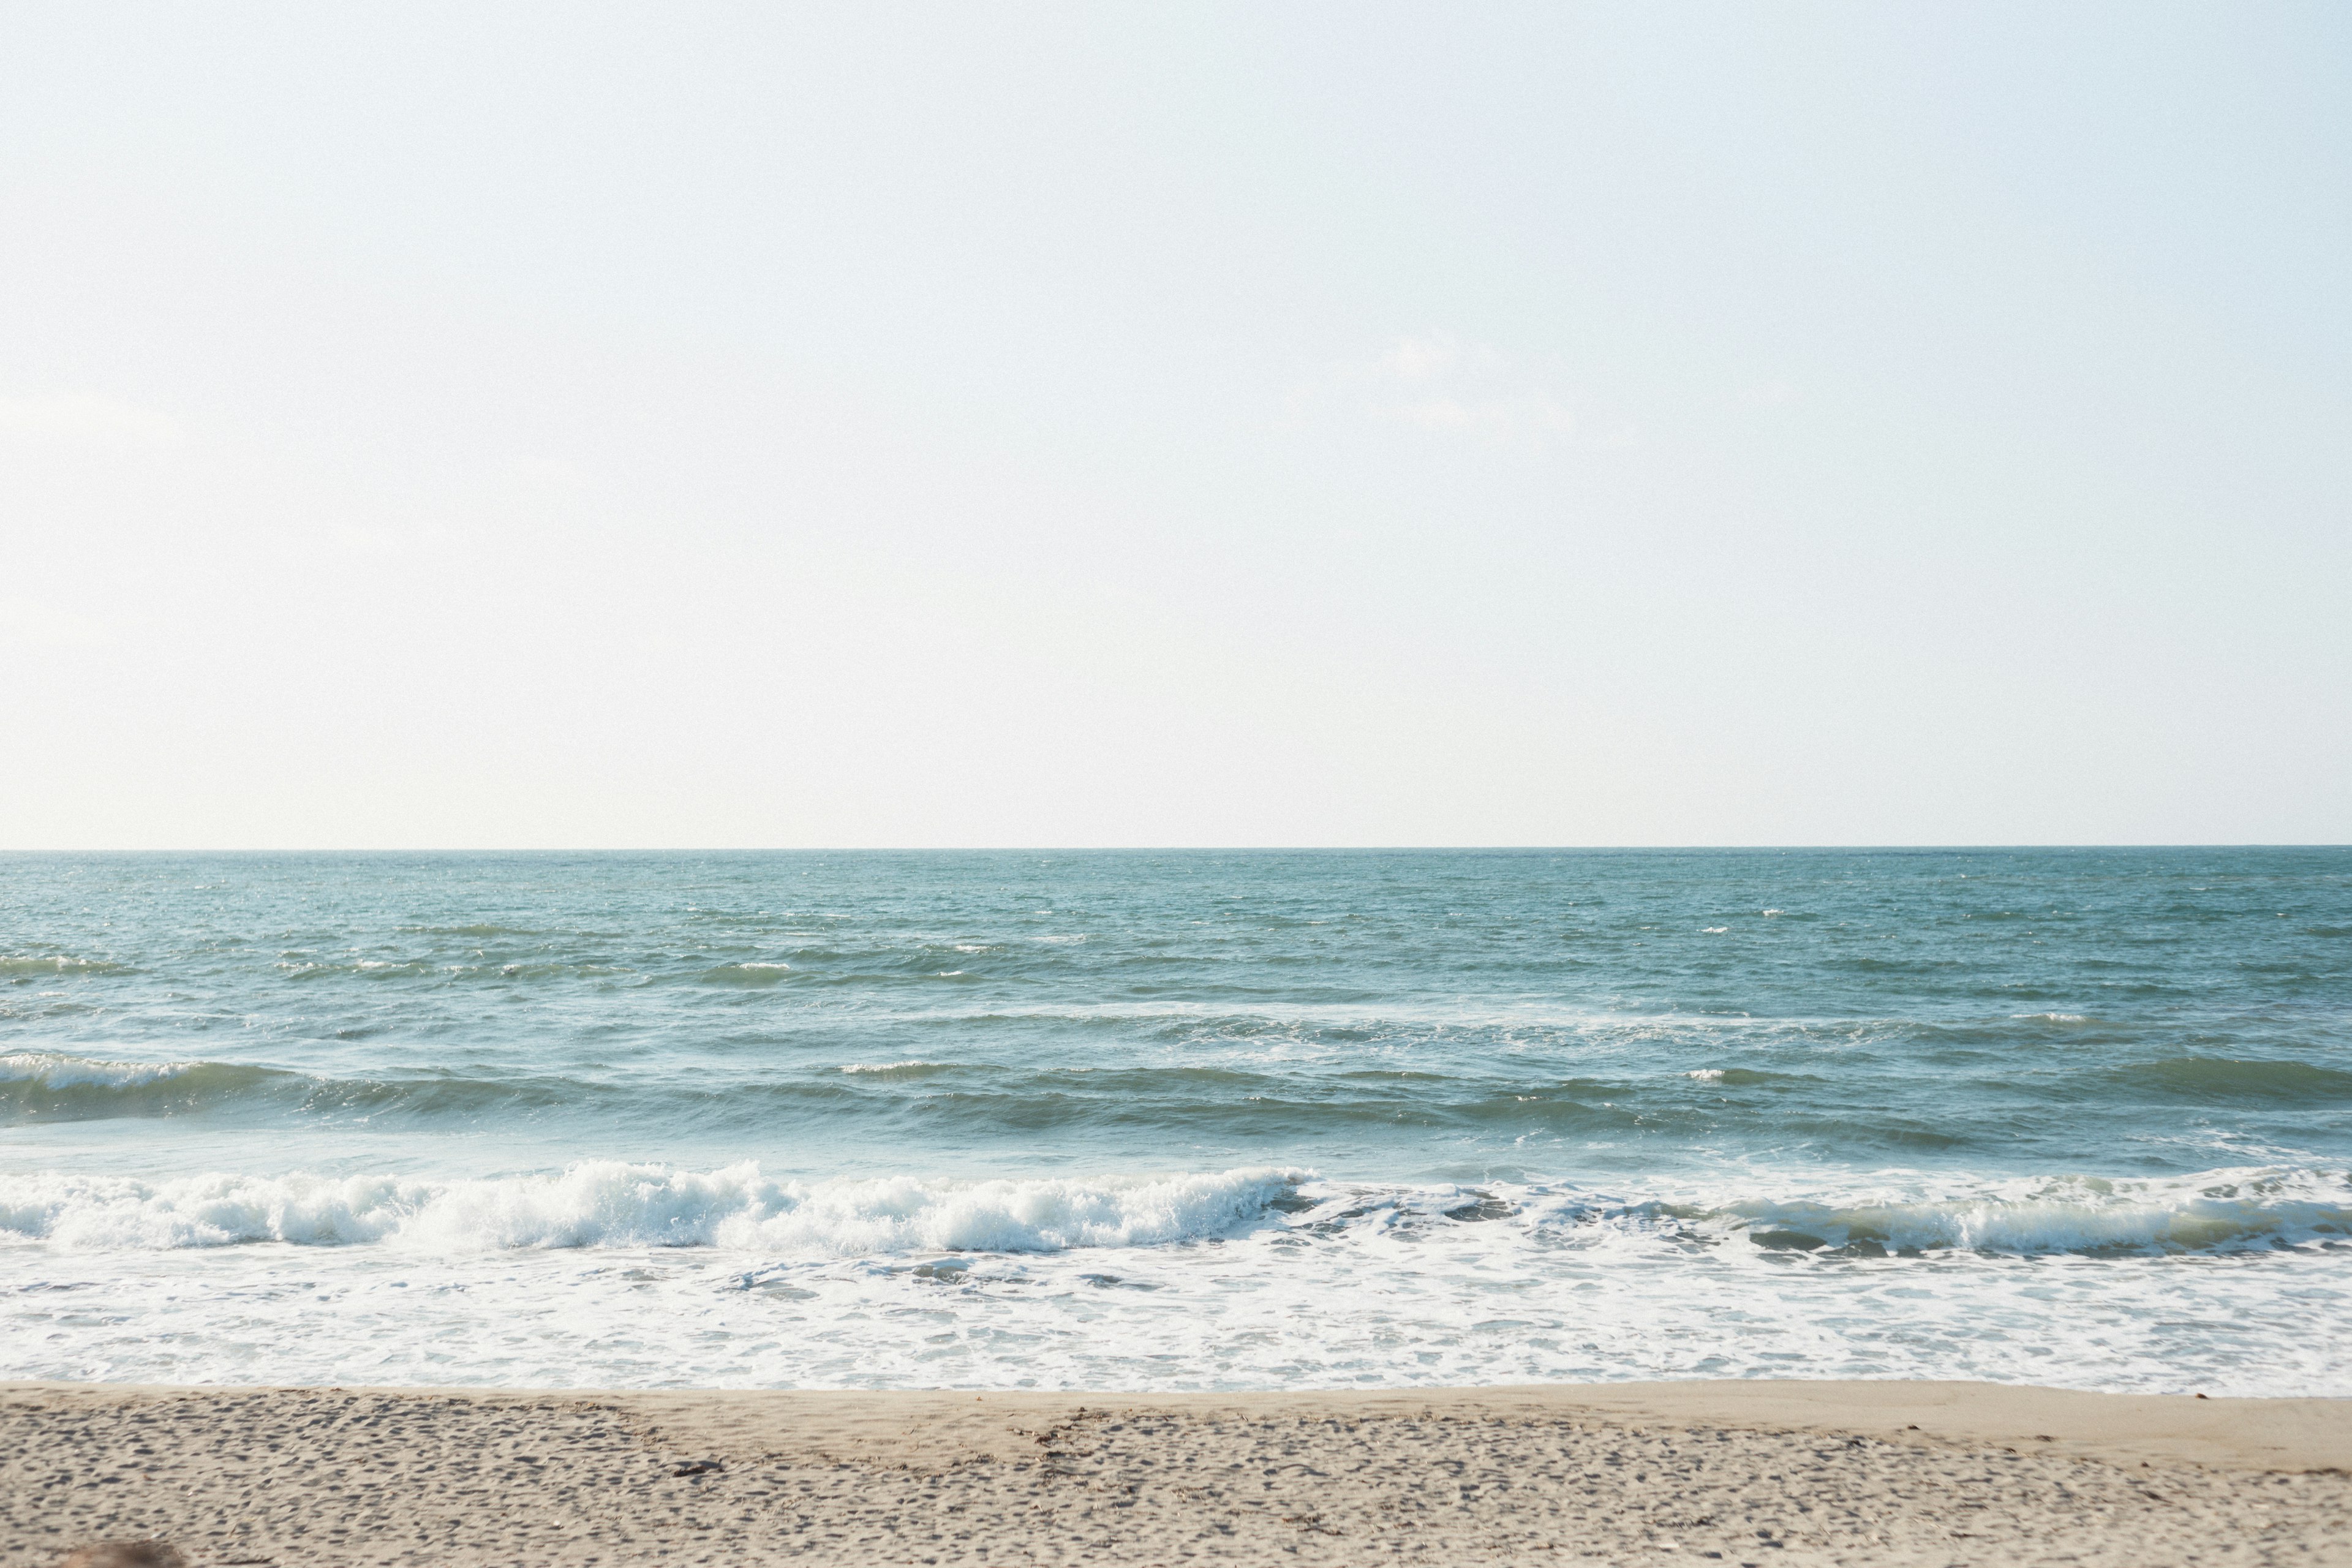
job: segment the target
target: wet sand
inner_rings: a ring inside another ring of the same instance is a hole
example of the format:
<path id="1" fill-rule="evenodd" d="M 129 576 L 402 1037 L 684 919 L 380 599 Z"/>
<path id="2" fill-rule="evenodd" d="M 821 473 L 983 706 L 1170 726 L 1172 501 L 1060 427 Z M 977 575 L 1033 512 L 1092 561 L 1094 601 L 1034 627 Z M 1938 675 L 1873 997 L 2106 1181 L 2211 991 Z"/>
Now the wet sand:
<path id="1" fill-rule="evenodd" d="M 95 1541 L 164 1540 L 191 1564 L 1108 1563 L 1633 1563 L 1650 1564 L 2352 1564 L 2352 1401 L 2127 1396 L 1964 1384 L 1739 1382 L 1259 1394 L 467 1392 L 0 1384 L 0 1563 L 47 1565 Z"/>

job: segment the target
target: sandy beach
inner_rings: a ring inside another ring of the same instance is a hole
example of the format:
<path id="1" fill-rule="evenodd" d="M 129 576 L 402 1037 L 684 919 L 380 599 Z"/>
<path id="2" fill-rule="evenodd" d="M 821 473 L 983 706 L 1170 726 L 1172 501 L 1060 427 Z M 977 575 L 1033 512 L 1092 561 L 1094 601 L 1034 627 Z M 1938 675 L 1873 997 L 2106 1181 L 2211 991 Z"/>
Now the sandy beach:
<path id="1" fill-rule="evenodd" d="M 47 1565 L 99 1541 L 163 1540 L 194 1564 L 402 1563 L 1489 1563 L 1558 1561 L 1774 1564 L 2352 1563 L 2352 1402 L 2110 1395 L 1966 1384 L 1745 1382 L 1494 1389 L 1226 1394 L 712 1392 L 619 1393 L 150 1387 L 22 1383 L 0 1385 L 0 1561 Z"/>

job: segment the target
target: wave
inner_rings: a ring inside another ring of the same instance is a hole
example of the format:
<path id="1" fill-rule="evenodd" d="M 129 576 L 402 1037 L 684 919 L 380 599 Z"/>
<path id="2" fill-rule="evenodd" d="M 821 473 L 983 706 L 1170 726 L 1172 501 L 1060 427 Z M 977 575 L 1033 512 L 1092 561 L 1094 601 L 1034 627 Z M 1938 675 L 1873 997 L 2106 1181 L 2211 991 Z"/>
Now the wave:
<path id="1" fill-rule="evenodd" d="M 402 926 L 401 931 L 431 935 L 448 935 L 475 938 L 519 937 L 529 938 L 549 934 L 533 929 L 483 922 L 461 924 Z"/>
<path id="2" fill-rule="evenodd" d="M 855 1258 L 956 1252 L 1024 1254 L 1161 1246 L 1263 1234 L 1281 1244 L 1408 1242 L 1470 1225 L 1495 1248 L 1663 1245 L 1675 1251 L 1730 1246 L 1824 1258 L 1894 1258 L 1968 1253 L 2022 1257 L 2220 1254 L 2352 1247 L 2352 1173 L 2279 1169 L 2210 1172 L 2190 1178 L 1991 1184 L 1971 1192 L 1755 1197 L 1728 1193 L 1620 1197 L 1555 1184 L 1372 1185 L 1324 1182 L 1297 1168 L 1249 1167 L 1208 1173 L 958 1180 L 898 1176 L 798 1182 L 764 1177 L 754 1162 L 703 1172 L 615 1162 L 583 1162 L 558 1173 L 439 1183 L 389 1175 L 253 1175 L 216 1173 L 154 1182 L 53 1172 L 0 1175 L 0 1239 L 81 1249 L 171 1249 L 272 1243 L 298 1246 L 383 1245 L 436 1253 L 575 1248 L 712 1247 L 789 1258 Z"/>
<path id="3" fill-rule="evenodd" d="M 2284 1100 L 2302 1101 L 2352 1099 L 2352 1072 L 2289 1059 L 2242 1059 L 2199 1057 L 2179 1057 L 2125 1065 L 2109 1070 L 2109 1079 L 2124 1086 L 2168 1095 L 2199 1099 Z"/>
<path id="4" fill-rule="evenodd" d="M 608 1084 L 551 1074 L 470 1077 L 451 1073 L 372 1079 L 341 1079 L 284 1068 L 205 1060 L 142 1062 L 43 1052 L 0 1056 L 0 1127 L 38 1121 L 153 1117 L 221 1111 L 305 1116 L 394 1113 L 429 1121 L 436 1118 L 473 1119 L 489 1112 L 604 1107 L 629 1100 L 632 1092 Z M 822 1100 L 823 1090 L 803 1089 L 798 1098 Z M 706 1102 L 717 1092 L 705 1089 L 699 1098 Z"/>
<path id="5" fill-rule="evenodd" d="M 667 1135 L 690 1127 L 698 1138 L 759 1148 L 799 1118 L 864 1118 L 881 1136 L 944 1139 L 1043 1136 L 1066 1129 L 1118 1139 L 1150 1132 L 1304 1161 L 1339 1138 L 1391 1137 L 1401 1129 L 1456 1130 L 1470 1137 L 1622 1138 L 1662 1143 L 1704 1136 L 1732 1143 L 1767 1139 L 1853 1162 L 1953 1163 L 1969 1148 L 1994 1149 L 1998 1133 L 1970 1121 L 1858 1105 L 1832 1074 L 1720 1065 L 1561 1079 L 1538 1062 L 1475 1075 L 1422 1074 L 1402 1065 L 1334 1066 L 1306 1075 L 1265 1059 L 1018 1065 L 962 1054 L 969 1042 L 940 1038 L 845 1061 L 820 1059 L 805 1048 L 775 1052 L 730 1049 L 656 1075 L 603 1064 L 537 1071 L 485 1058 L 444 1070 L 341 1076 L 331 1069 L 207 1060 L 146 1060 L 49 1051 L 0 1056 L 0 1127 L 117 1118 L 209 1117 L 243 1125 L 315 1126 L 368 1116 L 416 1127 L 480 1127 L 501 1116 L 586 1120 Z M 2082 1070 L 2052 1089 L 2126 1108 L 2161 1098 L 2277 1107 L 2352 1101 L 2352 1073 L 2298 1062 L 2181 1058 Z"/>
<path id="6" fill-rule="evenodd" d="M 1093 1066 L 1062 1063 L 1019 1068 L 917 1057 L 840 1064 L 743 1062 L 685 1071 L 655 1082 L 481 1068 L 349 1078 L 278 1067 L 196 1060 L 151 1063 L 37 1052 L 2 1058 L 0 1123 L 231 1111 L 306 1118 L 382 1112 L 426 1121 L 514 1110 L 590 1111 L 663 1121 L 684 1116 L 748 1128 L 772 1126 L 776 1116 L 855 1110 L 918 1117 L 943 1128 L 1160 1124 L 1262 1138 L 1345 1126 L 1394 1127 L 1402 1117 L 1427 1125 L 1637 1128 L 1679 1112 L 1635 1110 L 1617 1103 L 1643 1094 L 1637 1083 L 1580 1079 L 1530 1082 L 1484 1078 L 1455 1080 L 1389 1069 L 1349 1071 L 1321 1081 L 1288 1079 L 1256 1064 Z M 1765 1076 L 1730 1068 L 1723 1080 L 1731 1086 L 1767 1081 Z M 1900 1143 L 1913 1138 L 1900 1129 L 1886 1136 Z"/>
<path id="7" fill-rule="evenodd" d="M 0 1057 L 0 1123 L 38 1118 L 81 1120 L 118 1116 L 157 1115 L 243 1097 L 280 1081 L 301 1081 L 299 1076 L 264 1068 L 201 1061 L 145 1062 L 89 1058 L 56 1053 L 16 1053 Z"/>
<path id="8" fill-rule="evenodd" d="M 462 1114 L 499 1107 L 574 1102 L 599 1093 L 598 1086 L 542 1078 L 481 1080 L 452 1077 L 341 1080 L 286 1068 L 204 1060 L 142 1062 L 42 1052 L 0 1056 L 0 1125 L 30 1121 L 149 1117 L 254 1105 L 312 1112 L 399 1110 L 426 1114 Z"/>
<path id="9" fill-rule="evenodd" d="M 778 984 L 787 977 L 792 965 L 780 962 L 747 962 L 722 965 L 703 971 L 698 977 L 704 984 L 742 986 L 767 986 Z"/>
<path id="10" fill-rule="evenodd" d="M 2210 1173 L 2192 1178 L 2124 1182 L 2076 1177 L 1931 1199 L 1736 1202 L 1700 1220 L 1737 1227 L 1755 1245 L 1776 1249 L 1837 1251 L 1864 1256 L 1970 1252 L 2023 1256 L 2221 1253 L 2352 1242 L 2352 1175 L 2345 1173 L 2256 1171 Z"/>
<path id="11" fill-rule="evenodd" d="M 1156 1245 L 1218 1235 L 1262 1217 L 1303 1173 L 1276 1168 L 1158 1176 L 929 1181 L 913 1178 L 842 1179 L 806 1184 L 764 1178 L 752 1162 L 703 1173 L 614 1162 L 590 1162 L 554 1173 L 437 1184 L 388 1176 L 205 1174 L 159 1182 L 52 1173 L 0 1177 L 0 1232 L 76 1248 L 174 1249 L 268 1242 L 308 1246 L 383 1243 L 445 1252 L 530 1248 L 713 1247 L 794 1256 L 852 1257 L 952 1251 L 1055 1252 L 1076 1247 Z"/>
<path id="12" fill-rule="evenodd" d="M 16 1053 L 0 1056 L 0 1084 L 21 1084 L 59 1089 L 92 1086 L 106 1088 L 135 1088 L 186 1074 L 208 1064 L 192 1062 L 136 1062 L 82 1058 L 57 1053 Z"/>
<path id="13" fill-rule="evenodd" d="M 82 959 L 69 956 L 0 956 L 0 977 L 101 975 L 131 973 L 129 966 L 109 961 Z"/>

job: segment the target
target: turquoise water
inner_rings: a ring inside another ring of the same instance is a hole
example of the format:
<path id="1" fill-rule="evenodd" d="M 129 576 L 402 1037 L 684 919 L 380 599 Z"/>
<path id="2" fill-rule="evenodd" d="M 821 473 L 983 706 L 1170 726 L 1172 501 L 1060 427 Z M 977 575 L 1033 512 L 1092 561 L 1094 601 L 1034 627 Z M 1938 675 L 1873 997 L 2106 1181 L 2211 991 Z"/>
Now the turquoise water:
<path id="1" fill-rule="evenodd" d="M 1978 1376 L 2106 1387 L 2352 1392 L 2352 851 L 2173 850 L 5 857 L 0 873 L 0 1374 L 205 1381 L 1202 1386 L 1522 1381 L 1690 1374 Z"/>

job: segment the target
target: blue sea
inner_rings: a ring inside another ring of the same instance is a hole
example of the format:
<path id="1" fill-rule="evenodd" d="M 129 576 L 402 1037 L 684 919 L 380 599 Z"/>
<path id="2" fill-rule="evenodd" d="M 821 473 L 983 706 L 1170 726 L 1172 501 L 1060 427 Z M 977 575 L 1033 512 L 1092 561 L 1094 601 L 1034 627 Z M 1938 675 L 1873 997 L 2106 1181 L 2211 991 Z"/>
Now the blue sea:
<path id="1" fill-rule="evenodd" d="M 2352 850 L 2190 849 L 47 856 L 0 857 L 0 1376 L 196 1383 L 1170 1389 L 1483 1384 L 1698 1376 L 1974 1378 L 2118 1390 L 2352 1394 Z"/>

